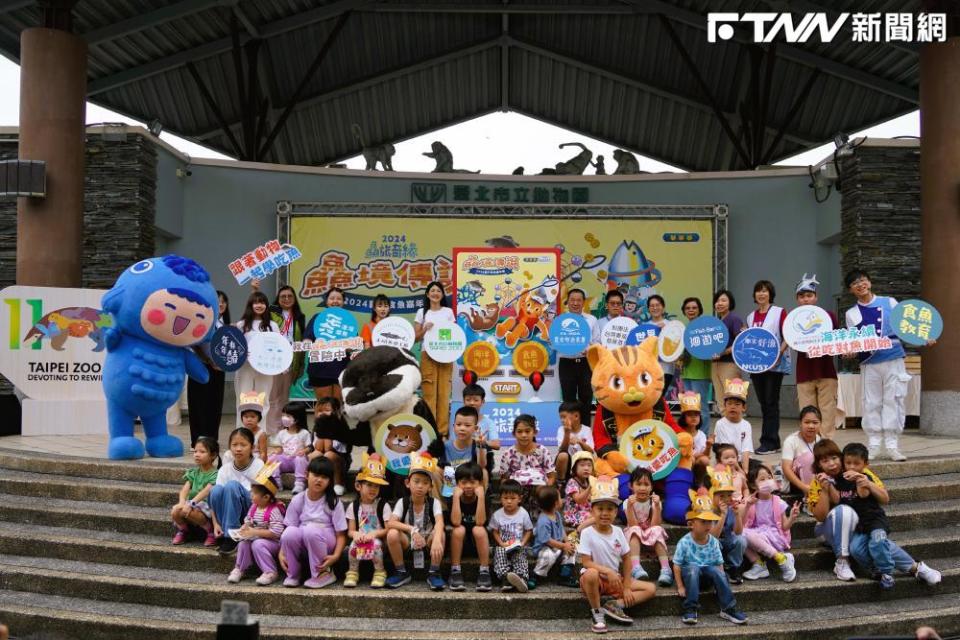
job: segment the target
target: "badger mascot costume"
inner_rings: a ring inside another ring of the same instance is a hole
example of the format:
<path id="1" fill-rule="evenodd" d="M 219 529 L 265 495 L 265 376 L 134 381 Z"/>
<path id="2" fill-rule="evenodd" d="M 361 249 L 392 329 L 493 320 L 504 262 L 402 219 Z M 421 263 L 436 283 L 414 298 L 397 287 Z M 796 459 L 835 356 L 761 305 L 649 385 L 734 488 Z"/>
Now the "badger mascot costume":
<path id="1" fill-rule="evenodd" d="M 340 377 L 343 399 L 343 411 L 352 435 L 350 445 L 365 447 L 372 453 L 376 432 L 385 421 L 398 414 L 413 414 L 425 419 L 436 431 L 436 421 L 428 405 L 417 395 L 421 382 L 421 374 L 416 357 L 408 350 L 386 346 L 377 346 L 361 351 L 347 366 Z M 403 490 L 403 477 L 387 471 L 393 498 L 399 497 Z"/>
<path id="2" fill-rule="evenodd" d="M 661 490 L 664 497 L 662 519 L 675 524 L 683 524 L 690 505 L 688 492 L 694 481 L 690 463 L 692 456 L 692 438 L 677 425 L 663 399 L 664 377 L 657 356 L 657 338 L 651 336 L 638 346 L 625 346 L 610 350 L 597 343 L 588 347 L 587 358 L 592 370 L 592 384 L 594 395 L 599 404 L 594 421 L 593 436 L 597 457 L 596 470 L 598 475 L 619 475 L 621 499 L 630 495 L 628 460 L 619 450 L 619 437 L 635 422 L 646 419 L 662 420 L 677 433 L 681 454 L 681 464 L 665 478 Z"/>

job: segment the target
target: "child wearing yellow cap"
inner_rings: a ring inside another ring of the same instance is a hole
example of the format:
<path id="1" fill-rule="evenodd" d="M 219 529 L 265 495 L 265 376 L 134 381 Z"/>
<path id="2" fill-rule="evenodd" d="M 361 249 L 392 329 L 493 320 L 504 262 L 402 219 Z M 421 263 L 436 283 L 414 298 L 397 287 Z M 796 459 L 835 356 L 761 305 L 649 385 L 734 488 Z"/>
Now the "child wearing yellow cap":
<path id="1" fill-rule="evenodd" d="M 261 571 L 256 583 L 263 586 L 276 582 L 279 577 L 277 561 L 280 550 L 280 539 L 285 527 L 284 522 L 285 509 L 283 503 L 277 500 L 278 487 L 272 476 L 280 463 L 274 463 L 265 466 L 251 485 L 251 497 L 253 503 L 239 530 L 229 532 L 231 536 L 240 539 L 237 549 L 236 565 L 227 578 L 229 583 L 239 583 L 244 574 L 255 562 Z"/>
<path id="2" fill-rule="evenodd" d="M 376 453 L 370 455 L 363 453 L 361 468 L 356 477 L 355 486 L 359 497 L 345 510 L 348 527 L 347 536 L 351 541 L 348 552 L 348 561 L 349 569 L 342 585 L 347 588 L 357 587 L 359 579 L 359 561 L 373 561 L 374 573 L 371 584 L 371 588 L 383 588 L 386 580 L 383 546 L 387 533 L 386 524 L 392 516 L 389 504 L 380 495 L 380 487 L 387 485 L 385 461 Z"/>

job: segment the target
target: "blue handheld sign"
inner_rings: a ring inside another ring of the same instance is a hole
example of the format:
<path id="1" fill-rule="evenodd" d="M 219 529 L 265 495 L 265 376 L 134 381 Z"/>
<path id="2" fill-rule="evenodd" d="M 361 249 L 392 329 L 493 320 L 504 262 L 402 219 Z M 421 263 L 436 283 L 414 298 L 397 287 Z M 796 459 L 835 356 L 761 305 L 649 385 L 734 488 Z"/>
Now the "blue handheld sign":
<path id="1" fill-rule="evenodd" d="M 549 329 L 550 346 L 561 355 L 570 356 L 583 352 L 589 344 L 591 335 L 590 327 L 587 321 L 579 314 L 563 313 L 555 318 L 552 322 Z"/>
<path id="2" fill-rule="evenodd" d="M 662 328 L 652 323 L 645 323 L 637 326 L 631 331 L 627 338 L 626 345 L 639 345 L 645 340 L 650 337 L 658 337 Z"/>
<path id="3" fill-rule="evenodd" d="M 925 345 L 928 341 L 938 339 L 943 332 L 943 320 L 938 310 L 929 303 L 919 299 L 911 299 L 900 302 L 891 313 L 891 323 L 894 331 L 901 340 L 909 344 L 920 346 Z"/>
<path id="4" fill-rule="evenodd" d="M 735 362 L 745 373 L 756 374 L 769 370 L 777 363 L 780 353 L 780 344 L 774 334 L 767 330 L 760 327 L 751 327 L 740 333 L 733 342 L 732 353 Z"/>
<path id="5" fill-rule="evenodd" d="M 326 309 L 315 316 L 313 322 L 314 337 L 318 340 L 338 340 L 356 337 L 360 331 L 356 320 L 352 314 L 341 308 L 335 307 Z"/>
<path id="6" fill-rule="evenodd" d="M 230 325 L 225 325 L 216 330 L 211 340 L 211 359 L 217 367 L 226 372 L 233 372 L 241 368 L 247 359 L 247 344 L 243 332 L 237 327 Z"/>
<path id="7" fill-rule="evenodd" d="M 710 360 L 724 351 L 729 340 L 729 332 L 725 324 L 715 316 L 701 316 L 691 322 L 687 327 L 684 337 L 684 347 L 693 357 L 703 360 Z"/>

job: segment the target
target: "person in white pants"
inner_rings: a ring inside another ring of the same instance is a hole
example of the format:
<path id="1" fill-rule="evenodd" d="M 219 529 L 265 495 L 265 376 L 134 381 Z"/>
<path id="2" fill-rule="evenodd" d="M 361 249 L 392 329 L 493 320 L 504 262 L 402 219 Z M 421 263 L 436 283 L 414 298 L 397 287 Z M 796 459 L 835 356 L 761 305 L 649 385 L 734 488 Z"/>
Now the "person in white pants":
<path id="1" fill-rule="evenodd" d="M 862 416 L 862 427 L 868 438 L 869 458 L 873 460 L 883 457 L 883 447 L 889 460 L 902 461 L 907 459 L 899 450 L 899 437 L 905 426 L 905 397 L 910 377 L 905 368 L 905 353 L 900 340 L 894 333 L 890 318 L 897 301 L 891 297 L 873 295 L 869 275 L 864 271 L 855 268 L 845 276 L 845 284 L 857 300 L 857 304 L 846 311 L 845 319 L 847 328 L 860 328 L 870 325 L 875 326 L 877 337 L 889 337 L 892 345 L 888 348 L 859 354 L 860 358 L 863 409 Z"/>
<path id="2" fill-rule="evenodd" d="M 248 342 L 251 335 L 257 332 L 279 332 L 279 326 L 270 319 L 268 298 L 261 291 L 254 291 L 248 299 L 242 318 L 235 326 L 243 332 Z M 246 361 L 241 368 L 235 372 L 234 382 L 235 394 L 238 403 L 242 393 L 252 391 L 262 392 L 268 400 L 271 393 L 274 376 L 259 373 Z M 238 409 L 236 413 L 236 420 L 237 428 L 241 426 L 241 413 Z M 269 410 L 269 400 L 264 403 L 263 412 L 265 416 Z"/>

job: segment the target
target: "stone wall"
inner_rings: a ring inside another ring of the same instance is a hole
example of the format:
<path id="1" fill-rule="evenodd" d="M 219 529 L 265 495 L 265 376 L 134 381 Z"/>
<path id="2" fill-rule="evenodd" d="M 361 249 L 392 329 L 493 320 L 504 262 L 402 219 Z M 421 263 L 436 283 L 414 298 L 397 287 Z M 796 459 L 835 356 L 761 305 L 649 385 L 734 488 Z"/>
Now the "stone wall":
<path id="1" fill-rule="evenodd" d="M 852 155 L 841 160 L 840 184 L 841 188 L 841 263 L 843 275 L 853 268 L 863 269 L 870 274 L 874 290 L 881 295 L 889 295 L 899 299 L 918 297 L 920 293 L 920 262 L 921 242 L 920 219 L 920 146 L 882 146 L 862 145 L 854 149 Z M 847 309 L 854 303 L 854 298 L 845 290 L 841 299 L 841 309 Z"/>
<path id="2" fill-rule="evenodd" d="M 88 135 L 86 153 L 84 235 L 82 287 L 109 289 L 121 271 L 135 261 L 153 255 L 155 243 L 155 213 L 157 166 L 157 152 L 155 144 L 146 136 L 128 132 L 126 140 L 108 141 L 101 135 Z M 15 284 L 16 270 L 16 235 L 17 223 L 16 200 L 0 200 L 0 289 Z M 17 158 L 17 137 L 9 134 L 0 136 L 0 159 Z M 0 394 L 12 393 L 12 386 L 0 376 Z"/>

